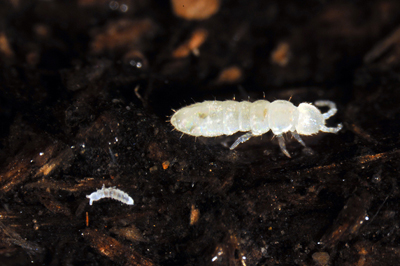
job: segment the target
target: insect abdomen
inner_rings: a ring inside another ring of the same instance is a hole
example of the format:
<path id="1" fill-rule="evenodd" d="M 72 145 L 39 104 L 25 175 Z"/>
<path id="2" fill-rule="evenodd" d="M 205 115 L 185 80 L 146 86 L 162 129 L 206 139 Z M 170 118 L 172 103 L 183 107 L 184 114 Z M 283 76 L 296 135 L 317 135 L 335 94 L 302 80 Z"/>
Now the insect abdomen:
<path id="1" fill-rule="evenodd" d="M 269 123 L 268 124 L 269 110 L 270 102 L 265 100 L 259 100 L 257 101 L 256 101 L 251 104 L 250 113 L 250 130 L 255 136 L 264 134 L 270 130 Z"/>
<path id="2" fill-rule="evenodd" d="M 245 101 L 241 101 L 243 102 L 238 102 L 239 109 L 238 114 L 238 125 L 239 123 L 238 129 L 239 127 L 238 131 L 246 132 L 251 130 L 250 117 L 252 103 Z"/>
<path id="3" fill-rule="evenodd" d="M 240 104 L 239 102 L 231 101 L 225 101 L 223 102 L 218 102 L 221 106 L 222 111 L 223 115 L 223 121 L 221 131 L 220 129 L 221 134 L 218 135 L 220 135 L 224 134 L 227 135 L 231 135 L 235 133 L 240 130 L 239 125 L 239 120 Z"/>
<path id="4" fill-rule="evenodd" d="M 252 131 L 254 135 L 261 135 L 269 130 L 268 119 L 268 110 L 270 102 L 264 100 L 260 100 L 253 103 L 247 102 L 248 101 L 238 102 L 229 100 L 227 101 L 206 101 L 201 103 L 197 103 L 179 110 L 172 116 L 171 121 L 175 128 L 184 133 L 194 136 L 198 136 L 213 137 L 223 135 L 231 135 L 239 131 L 245 132 Z"/>

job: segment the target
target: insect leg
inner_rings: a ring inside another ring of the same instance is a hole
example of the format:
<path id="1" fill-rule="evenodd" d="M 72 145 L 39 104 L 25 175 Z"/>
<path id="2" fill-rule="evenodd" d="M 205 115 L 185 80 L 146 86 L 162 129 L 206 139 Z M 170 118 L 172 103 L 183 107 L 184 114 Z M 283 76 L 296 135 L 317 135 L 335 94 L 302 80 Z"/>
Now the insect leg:
<path id="1" fill-rule="evenodd" d="M 291 158 L 291 157 L 289 153 L 286 148 L 284 137 L 280 134 L 281 135 L 277 135 L 277 137 L 281 151 L 288 157 Z"/>
<path id="2" fill-rule="evenodd" d="M 322 107 L 328 107 L 329 109 L 327 113 L 322 114 L 325 120 L 329 118 L 334 115 L 337 111 L 336 104 L 334 102 L 325 100 L 320 100 L 315 102 L 315 106 Z"/>
<path id="3" fill-rule="evenodd" d="M 238 138 L 231 146 L 230 149 L 231 150 L 235 149 L 238 145 L 247 141 L 253 136 L 252 132 L 248 132 Z"/>
<path id="4" fill-rule="evenodd" d="M 305 147 L 306 147 L 306 145 L 303 140 L 302 140 L 300 136 L 296 131 L 292 131 L 291 133 L 294 138 L 302 145 Z"/>
<path id="5" fill-rule="evenodd" d="M 321 126 L 321 129 L 319 129 L 323 132 L 332 133 L 336 133 L 342 129 L 343 127 L 343 126 L 340 122 L 337 127 L 331 127 Z"/>

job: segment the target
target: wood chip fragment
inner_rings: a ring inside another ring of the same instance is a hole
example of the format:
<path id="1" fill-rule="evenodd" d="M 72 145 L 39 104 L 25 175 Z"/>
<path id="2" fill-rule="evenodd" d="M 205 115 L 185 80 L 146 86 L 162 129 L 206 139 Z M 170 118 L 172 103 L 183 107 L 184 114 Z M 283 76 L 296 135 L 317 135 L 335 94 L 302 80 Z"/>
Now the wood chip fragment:
<path id="1" fill-rule="evenodd" d="M 273 52 L 272 51 L 271 58 L 272 62 L 280 66 L 286 66 L 289 61 L 290 57 L 290 48 L 289 44 L 285 42 L 280 42 L 282 43 L 279 43 Z"/>
<path id="2" fill-rule="evenodd" d="M 173 11 L 176 16 L 183 18 L 187 20 L 202 20 L 207 19 L 216 13 L 217 13 L 220 7 L 220 0 L 189 0 L 191 1 L 185 0 L 171 0 Z"/>
<path id="3" fill-rule="evenodd" d="M 162 164 L 162 166 L 164 170 L 168 169 L 169 165 L 170 167 L 170 162 L 168 161 L 164 161 Z"/>
<path id="4" fill-rule="evenodd" d="M 113 50 L 119 48 L 131 47 L 134 48 L 140 45 L 144 38 L 151 36 L 154 34 L 156 27 L 154 23 L 149 19 L 133 20 L 124 19 L 120 19 L 122 20 L 115 21 L 108 24 L 106 28 L 99 33 L 95 35 L 91 44 L 92 52 L 97 53 L 101 52 L 104 50 Z"/>
<path id="5" fill-rule="evenodd" d="M 312 255 L 313 260 L 315 261 L 317 265 L 323 266 L 328 265 L 330 257 L 328 253 L 326 252 L 317 252 Z"/>
<path id="6" fill-rule="evenodd" d="M 240 81 L 242 77 L 242 70 L 237 66 L 231 66 L 222 70 L 217 79 L 217 84 L 229 84 L 236 83 Z"/>
<path id="7" fill-rule="evenodd" d="M 142 255 L 128 247 L 119 242 L 118 240 L 96 230 L 86 228 L 83 233 L 84 238 L 88 241 L 91 247 L 96 250 L 100 254 L 107 257 L 118 264 L 123 265 L 150 266 L 155 264 L 151 260 L 144 257 Z"/>
<path id="8" fill-rule="evenodd" d="M 130 226 L 122 228 L 112 228 L 110 231 L 133 242 L 147 242 L 146 239 L 143 238 L 143 234 L 142 233 L 136 226 L 132 225 L 130 225 Z"/>
<path id="9" fill-rule="evenodd" d="M 5 33 L 4 32 L 0 32 L 0 53 L 7 58 L 11 58 L 15 55 L 14 54 L 13 50 L 12 50 L 8 39 Z"/>
<path id="10" fill-rule="evenodd" d="M 364 62 L 366 63 L 370 63 L 374 61 L 380 57 L 392 47 L 394 46 L 398 47 L 400 44 L 400 27 L 399 27 L 393 31 L 390 35 L 381 41 L 376 44 L 364 57 Z"/>
<path id="11" fill-rule="evenodd" d="M 208 36 L 208 31 L 205 29 L 201 28 L 194 30 L 189 40 L 186 41 L 173 51 L 172 56 L 175 58 L 181 58 L 186 57 L 191 53 L 195 54 L 197 57 L 199 54 L 199 48 L 206 40 Z"/>
<path id="12" fill-rule="evenodd" d="M 192 204 L 191 208 L 190 219 L 190 225 L 194 225 L 198 220 L 200 216 L 200 212 L 198 208 L 195 208 L 195 205 Z"/>

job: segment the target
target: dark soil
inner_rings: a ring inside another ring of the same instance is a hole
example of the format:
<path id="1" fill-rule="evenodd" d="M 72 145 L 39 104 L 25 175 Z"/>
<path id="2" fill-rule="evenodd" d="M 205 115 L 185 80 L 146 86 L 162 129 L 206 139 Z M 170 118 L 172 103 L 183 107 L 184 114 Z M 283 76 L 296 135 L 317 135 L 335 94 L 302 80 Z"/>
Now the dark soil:
<path id="1" fill-rule="evenodd" d="M 0 2 L 0 265 L 388 265 L 399 265 L 400 245 L 400 2 L 395 0 L 379 1 L 223 1 L 217 13 L 204 21 L 187 21 L 174 15 L 168 1 L 133 0 L 111 1 L 27 1 L 10 0 Z M 287 147 L 293 158 L 283 155 L 271 133 L 253 138 L 232 151 L 227 148 L 239 135 L 207 139 L 181 135 L 166 121 L 173 111 L 195 101 L 232 99 L 235 94 L 236 100 L 289 99 L 295 104 L 323 99 L 335 101 L 339 112 L 327 122 L 330 127 L 343 122 L 344 128 L 337 134 L 321 134 L 304 138 L 307 148 L 288 138 Z M 115 186 L 130 195 L 136 202 L 132 207 L 107 198 L 90 205 L 86 196 L 103 186 Z M 207 33 L 204 41 L 183 57 L 173 53 L 199 29 Z M 234 66 L 239 75 L 222 75 L 229 72 Z"/>

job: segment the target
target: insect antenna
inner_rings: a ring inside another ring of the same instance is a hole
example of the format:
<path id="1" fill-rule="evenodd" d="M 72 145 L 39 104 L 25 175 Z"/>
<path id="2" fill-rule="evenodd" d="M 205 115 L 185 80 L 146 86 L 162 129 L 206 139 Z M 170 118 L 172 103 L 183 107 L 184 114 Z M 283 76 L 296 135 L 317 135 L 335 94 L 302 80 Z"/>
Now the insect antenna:
<path id="1" fill-rule="evenodd" d="M 291 96 L 290 96 L 288 101 L 290 102 L 293 96 L 292 94 Z"/>
<path id="2" fill-rule="evenodd" d="M 183 137 L 184 133 L 182 133 L 182 136 L 181 134 L 180 139 Z"/>

